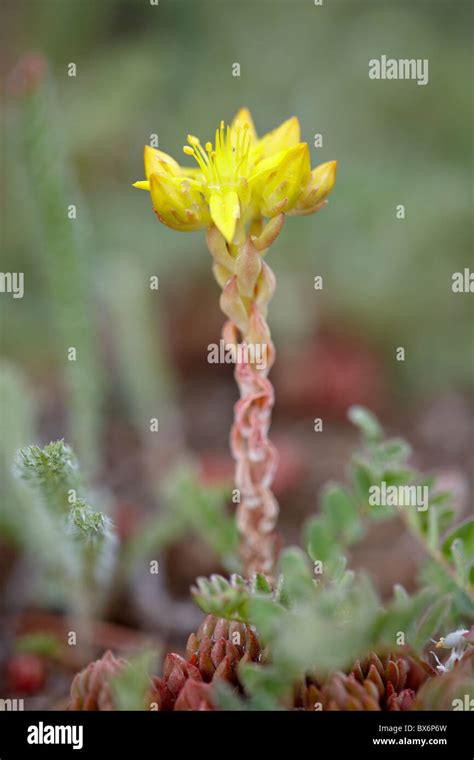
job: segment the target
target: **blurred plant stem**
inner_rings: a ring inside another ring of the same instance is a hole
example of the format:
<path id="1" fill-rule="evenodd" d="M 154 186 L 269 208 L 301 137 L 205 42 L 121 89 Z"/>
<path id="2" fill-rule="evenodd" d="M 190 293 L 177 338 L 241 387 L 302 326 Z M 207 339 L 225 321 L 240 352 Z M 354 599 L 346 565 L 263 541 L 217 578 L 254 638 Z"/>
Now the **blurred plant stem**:
<path id="1" fill-rule="evenodd" d="M 0 365 L 0 395 L 2 408 L 1 416 L 5 434 L 0 437 L 0 534 L 15 543 L 19 541 L 19 536 L 26 527 L 16 503 L 17 489 L 17 483 L 12 474 L 12 464 L 17 450 L 34 440 L 36 410 L 32 396 L 22 373 L 12 364 L 2 361 Z"/>
<path id="2" fill-rule="evenodd" d="M 146 273 L 128 253 L 119 255 L 109 263 L 104 273 L 105 291 L 110 314 L 118 376 L 123 384 L 126 399 L 134 425 L 142 440 L 153 493 L 157 496 L 161 470 L 167 469 L 184 447 L 181 418 L 175 397 L 175 384 L 172 369 L 166 359 L 166 352 L 163 345 L 163 331 L 160 323 L 155 330 L 150 327 L 156 324 L 158 310 L 153 310 L 153 297 L 158 292 L 151 289 L 150 280 Z M 158 420 L 158 430 L 153 430 L 150 422 L 154 419 Z"/>
<path id="3" fill-rule="evenodd" d="M 23 171 L 23 195 L 27 195 L 32 211 L 32 236 L 41 249 L 41 255 L 32 247 L 31 269 L 41 264 L 51 311 L 51 320 L 55 334 L 57 356 L 66 380 L 66 401 L 69 435 L 90 477 L 96 475 L 100 468 L 101 409 L 103 391 L 101 370 L 97 353 L 96 316 L 94 315 L 92 269 L 88 262 L 90 245 L 87 212 L 63 144 L 62 115 L 57 104 L 53 82 L 46 63 L 40 56 L 28 56 L 19 63 L 10 78 L 13 118 L 10 124 L 10 137 L 16 158 Z M 70 348 L 76 350 L 75 360 L 71 360 Z"/>

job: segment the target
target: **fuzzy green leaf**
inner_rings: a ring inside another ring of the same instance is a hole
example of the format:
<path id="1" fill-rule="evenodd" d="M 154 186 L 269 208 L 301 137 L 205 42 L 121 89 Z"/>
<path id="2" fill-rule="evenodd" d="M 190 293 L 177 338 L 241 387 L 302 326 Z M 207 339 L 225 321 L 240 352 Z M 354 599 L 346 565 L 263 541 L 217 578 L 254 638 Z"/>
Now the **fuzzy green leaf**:
<path id="1" fill-rule="evenodd" d="M 348 417 L 351 422 L 360 429 L 363 434 L 368 441 L 379 441 L 383 435 L 383 430 L 374 414 L 364 407 L 355 405 L 350 408 L 348 412 Z"/>
<path id="2" fill-rule="evenodd" d="M 415 649 L 421 651 L 428 645 L 435 633 L 442 630 L 444 622 L 448 616 L 451 608 L 451 601 L 449 597 L 440 599 L 432 604 L 423 616 L 417 627 L 412 643 Z"/>
<path id="3" fill-rule="evenodd" d="M 313 561 L 320 561 L 324 563 L 336 554 L 336 548 L 331 525 L 327 516 L 320 516 L 311 519 L 305 526 L 305 537 L 307 545 L 307 550 L 309 555 Z"/>
<path id="4" fill-rule="evenodd" d="M 445 556 L 449 559 L 451 554 L 451 548 L 452 544 L 456 539 L 460 539 L 463 541 L 465 556 L 472 559 L 474 558 L 474 518 L 470 518 L 456 527 L 444 540 L 442 549 Z"/>
<path id="5" fill-rule="evenodd" d="M 361 537 L 362 532 L 362 526 L 358 514 L 357 507 L 347 490 L 341 486 L 334 484 L 330 484 L 326 489 L 322 498 L 322 509 L 327 518 L 329 526 L 334 536 L 343 541 L 344 545 L 349 545 Z"/>
<path id="6" fill-rule="evenodd" d="M 308 564 L 307 558 L 303 551 L 296 547 L 289 547 L 282 552 L 280 559 L 280 571 L 282 576 L 281 589 L 281 597 L 286 603 L 290 604 L 305 599 L 310 599 L 314 596 L 315 588 L 313 577 Z"/>
<path id="7" fill-rule="evenodd" d="M 377 453 L 380 459 L 384 462 L 396 464 L 395 463 L 404 464 L 411 454 L 411 446 L 405 440 L 397 438 L 393 438 L 380 443 L 377 449 Z"/>
<path id="8" fill-rule="evenodd" d="M 254 597 L 249 601 L 248 608 L 248 614 L 249 620 L 257 629 L 262 640 L 265 642 L 272 638 L 279 625 L 284 618 L 285 608 L 280 604 L 268 598 L 258 597 Z"/>

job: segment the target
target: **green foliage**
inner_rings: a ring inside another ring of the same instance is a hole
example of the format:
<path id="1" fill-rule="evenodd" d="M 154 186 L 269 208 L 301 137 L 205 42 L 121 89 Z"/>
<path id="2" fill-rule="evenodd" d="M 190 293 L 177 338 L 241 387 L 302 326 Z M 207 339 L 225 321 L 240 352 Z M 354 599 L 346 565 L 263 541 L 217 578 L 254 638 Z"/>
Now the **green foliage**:
<path id="1" fill-rule="evenodd" d="M 337 484 L 330 484 L 323 492 L 321 501 L 322 515 L 310 519 L 305 527 L 305 539 L 309 554 L 313 561 L 323 562 L 328 570 L 333 573 L 345 565 L 343 551 L 362 536 L 363 532 L 362 522 L 359 514 L 356 500 L 346 489 Z"/>
<path id="2" fill-rule="evenodd" d="M 409 464 L 411 449 L 404 441 L 397 439 L 383 439 L 381 427 L 375 436 L 373 426 L 367 424 L 367 413 L 358 407 L 349 412 L 350 419 L 362 430 L 364 448 L 353 456 L 351 466 L 353 499 L 357 499 L 361 516 L 375 520 L 391 518 L 398 514 L 403 520 L 407 528 L 421 544 L 427 556 L 437 567 L 437 572 L 432 573 L 431 579 L 439 591 L 446 592 L 446 576 L 450 581 L 449 585 L 453 594 L 453 613 L 474 618 L 474 519 L 468 519 L 459 526 L 454 526 L 455 512 L 451 505 L 451 494 L 437 491 L 435 480 L 420 473 Z M 420 512 L 415 506 L 398 508 L 389 506 L 371 506 L 369 499 L 370 486 L 380 485 L 383 480 L 388 485 L 405 486 L 420 486 L 428 488 L 428 509 Z M 439 578 L 445 579 L 441 584 Z"/>
<path id="3" fill-rule="evenodd" d="M 15 641 L 15 651 L 19 653 L 35 654 L 50 659 L 59 659 L 61 651 L 61 642 L 55 635 L 45 632 L 34 632 L 18 637 Z"/>
<path id="4" fill-rule="evenodd" d="M 383 435 L 383 431 L 375 415 L 365 408 L 354 404 L 348 411 L 348 417 L 351 422 L 360 428 L 367 440 L 371 440 L 375 442 L 380 441 Z"/>
<path id="5" fill-rule="evenodd" d="M 43 503 L 46 509 L 54 511 L 58 515 L 66 518 L 68 526 L 73 535 L 93 544 L 113 531 L 112 522 L 101 512 L 94 511 L 77 492 L 84 488 L 77 460 L 70 446 L 60 440 L 51 443 L 42 448 L 34 445 L 19 450 L 15 465 L 17 475 Z"/>
<path id="6" fill-rule="evenodd" d="M 229 619 L 249 623 L 248 607 L 250 599 L 255 595 L 267 598 L 272 596 L 270 585 L 263 575 L 257 574 L 249 581 L 244 580 L 240 575 L 234 574 L 228 580 L 221 575 L 213 574 L 209 579 L 202 577 L 197 578 L 196 585 L 192 587 L 191 591 L 196 602 L 204 612 Z"/>
<path id="7" fill-rule="evenodd" d="M 83 597 L 78 584 L 80 575 L 75 553 L 69 551 L 69 542 L 65 535 L 65 524 L 58 521 L 55 509 L 47 502 L 35 495 L 22 479 L 14 476 L 13 462 L 18 449 L 36 437 L 35 426 L 36 410 L 29 389 L 21 372 L 14 366 L 2 362 L 0 373 L 0 389 L 3 409 L 2 419 L 9 434 L 1 437 L 0 444 L 0 487 L 1 491 L 0 510 L 0 529 L 2 538 L 12 542 L 23 550 L 27 556 L 32 558 L 38 571 L 33 576 L 27 593 L 47 604 L 58 605 L 64 603 L 77 611 L 83 607 Z M 24 474 L 27 482 L 33 479 L 33 470 L 26 464 Z"/>
<path id="8" fill-rule="evenodd" d="M 370 522 L 391 519 L 397 515 L 404 521 L 407 528 L 419 541 L 428 557 L 437 565 L 437 572 L 432 573 L 431 580 L 440 591 L 446 592 L 446 581 L 454 594 L 452 608 L 453 616 L 474 616 L 473 585 L 474 577 L 474 521 L 470 519 L 458 526 L 453 525 L 455 513 L 451 506 L 451 494 L 437 491 L 434 479 L 419 472 L 410 465 L 411 447 L 404 441 L 396 438 L 386 439 L 379 423 L 374 415 L 361 407 L 352 407 L 349 412 L 349 417 L 362 433 L 363 447 L 352 456 L 350 467 L 350 487 L 332 484 L 324 489 L 321 499 L 321 514 L 309 520 L 305 528 L 305 540 L 310 558 L 323 563 L 325 576 L 334 578 L 344 566 L 346 552 L 354 542 L 363 537 Z M 380 487 L 382 482 L 388 486 L 416 487 L 420 486 L 428 489 L 428 509 L 420 512 L 416 506 L 397 507 L 386 505 L 372 505 L 370 496 L 373 486 Z M 439 578 L 445 578 L 440 586 Z"/>
<path id="9" fill-rule="evenodd" d="M 35 493 L 41 496 L 48 508 L 52 509 L 61 514 L 70 507 L 69 490 L 77 491 L 79 484 L 79 474 L 77 462 L 70 447 L 61 440 L 49 444 L 42 449 L 38 446 L 32 445 L 19 451 L 16 463 L 16 471 L 19 478 L 29 485 Z"/>
<path id="10" fill-rule="evenodd" d="M 442 546 L 442 551 L 447 561 L 454 564 L 456 578 L 457 578 L 463 587 L 469 585 L 474 586 L 474 518 L 471 518 L 456 527 L 445 536 Z"/>

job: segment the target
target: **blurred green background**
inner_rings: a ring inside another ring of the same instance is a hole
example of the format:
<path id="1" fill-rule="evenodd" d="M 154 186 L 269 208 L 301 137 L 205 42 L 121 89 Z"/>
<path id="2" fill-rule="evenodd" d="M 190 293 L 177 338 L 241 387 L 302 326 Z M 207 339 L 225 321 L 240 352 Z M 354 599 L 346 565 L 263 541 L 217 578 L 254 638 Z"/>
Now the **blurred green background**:
<path id="1" fill-rule="evenodd" d="M 474 336 L 472 294 L 451 292 L 452 274 L 473 266 L 472 197 L 473 54 L 471 2 L 460 0 L 327 0 L 319 7 L 310 0 L 161 0 L 157 6 L 142 0 L 3 0 L 0 63 L 2 87 L 2 271 L 25 273 L 24 298 L 1 293 L 0 441 L 0 559 L 13 566 L 23 551 L 37 563 L 55 543 L 11 473 L 16 449 L 64 437 L 78 454 L 93 505 L 113 517 L 122 549 L 107 618 L 141 628 L 190 632 L 199 613 L 181 603 L 196 575 L 213 573 L 235 549 L 235 525 L 228 520 L 233 469 L 227 440 L 237 393 L 230 367 L 207 363 L 207 344 L 219 341 L 223 320 L 203 233 L 179 234 L 156 222 L 148 195 L 131 187 L 143 174 L 143 146 L 157 133 L 161 149 L 180 159 L 188 132 L 208 140 L 221 118 L 229 121 L 243 104 L 250 108 L 260 135 L 296 114 L 315 163 L 338 159 L 338 178 L 328 206 L 315 216 L 288 219 L 268 258 L 279 284 L 268 314 L 278 357 L 271 376 L 277 393 L 272 436 L 281 457 L 275 485 L 285 542 L 299 540 L 303 519 L 316 511 L 321 484 L 343 478 L 357 435 L 341 423 L 350 404 L 361 403 L 376 411 L 387 428 L 411 439 L 417 464 L 440 474 L 441 486 L 454 491 L 458 516 L 468 511 L 472 466 Z M 391 523 L 364 544 L 352 564 L 368 567 L 384 595 L 390 594 L 394 581 L 413 588 L 418 556 L 400 524 Z M 429 59 L 429 83 L 369 80 L 368 61 L 381 57 Z M 58 604 L 58 596 L 36 594 L 31 573 L 6 583 L 5 605 Z M 197 468 L 167 496 L 163 487 L 173 465 L 183 462 Z M 160 556 L 160 577 L 152 580 L 143 557 Z M 324 418 L 324 436 L 313 432 L 314 417 Z M 314 276 L 323 275 L 323 291 L 314 291 Z M 159 291 L 150 290 L 151 275 L 159 276 Z M 397 205 L 405 205 L 406 219 L 396 219 Z M 405 347 L 405 362 L 396 361 L 396 348 Z M 159 419 L 159 433 L 150 431 L 150 418 Z M 241 77 L 232 77 L 232 64 L 240 63 Z M 70 347 L 77 350 L 77 362 L 67 361 Z M 315 134 L 322 134 L 323 147 L 314 147 Z M 76 77 L 67 76 L 70 63 L 76 65 Z M 15 545 L 13 561 L 3 548 Z M 67 218 L 72 203 L 78 218 Z M 0 564 L 0 603 L 4 572 Z M 132 593 L 123 593 L 124 578 Z"/>
<path id="2" fill-rule="evenodd" d="M 132 189 L 131 182 L 143 177 L 142 148 L 156 132 L 160 148 L 179 158 L 188 132 L 207 140 L 222 117 L 228 121 L 242 104 L 250 107 L 260 135 L 291 115 L 297 114 L 314 163 L 338 159 L 338 180 L 328 208 L 314 217 L 289 220 L 270 257 L 279 285 L 269 316 L 280 355 L 302 351 L 320 330 L 336 331 L 354 345 L 367 345 L 385 374 L 393 403 L 415 400 L 453 388 L 468 393 L 472 388 L 473 350 L 472 295 L 451 293 L 451 274 L 472 265 L 472 5 L 465 1 L 326 0 L 321 8 L 309 0 L 160 0 L 157 7 L 145 0 L 4 0 L 1 64 L 6 83 L 3 270 L 25 272 L 25 298 L 16 300 L 2 294 L 2 353 L 24 370 L 36 389 L 45 437 L 68 434 L 57 410 L 64 374 L 70 374 L 73 437 L 93 466 L 102 416 L 127 403 L 142 429 L 154 408 L 169 410 L 178 385 L 176 369 L 188 400 L 193 392 L 193 371 L 206 381 L 212 373 L 205 360 L 207 343 L 219 337 L 218 285 L 213 284 L 203 234 L 178 234 L 157 223 L 146 194 Z M 368 60 L 384 54 L 391 58 L 429 58 L 429 85 L 419 87 L 415 81 L 370 81 Z M 228 429 L 232 407 L 213 394 L 213 414 L 223 417 L 222 432 Z M 80 358 L 72 371 L 65 361 L 65 347 L 77 345 Z M 45 56 L 49 74 L 35 58 L 15 72 L 19 59 L 31 53 Z M 150 294 L 147 279 L 154 273 L 160 277 L 160 292 Z M 313 291 L 313 277 L 323 275 L 324 291 Z M 77 204 L 78 219 L 67 220 L 67 206 Z M 394 360 L 397 346 L 405 347 L 406 362 Z M 396 205 L 405 205 L 406 219 L 396 219 Z M 232 77 L 232 63 L 241 63 L 241 77 Z M 322 133 L 323 147 L 314 148 L 314 134 Z M 70 62 L 76 63 L 77 77 L 67 76 Z M 279 367 L 291 379 L 291 362 Z"/>

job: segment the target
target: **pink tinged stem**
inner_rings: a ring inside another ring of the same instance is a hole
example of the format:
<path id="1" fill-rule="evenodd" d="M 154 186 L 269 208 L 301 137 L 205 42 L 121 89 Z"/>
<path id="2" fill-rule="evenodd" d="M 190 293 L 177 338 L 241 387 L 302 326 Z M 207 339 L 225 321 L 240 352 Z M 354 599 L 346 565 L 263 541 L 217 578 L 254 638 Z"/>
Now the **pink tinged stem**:
<path id="1" fill-rule="evenodd" d="M 280 546 L 276 525 L 279 509 L 271 488 L 278 461 L 277 452 L 268 437 L 275 392 L 267 375 L 275 359 L 275 352 L 266 318 L 267 308 L 275 289 L 275 276 L 260 255 L 277 237 L 283 223 L 282 216 L 268 223 L 258 239 L 249 235 L 241 245 L 227 243 L 215 227 L 208 229 L 207 242 L 215 265 L 228 272 L 228 277 L 216 277 L 222 288 L 220 307 L 228 318 L 221 335 L 227 346 L 235 348 L 236 365 L 234 374 L 241 395 L 234 408 L 234 420 L 230 437 L 231 450 L 235 461 L 235 484 L 240 496 L 236 517 L 241 536 L 240 549 L 245 576 L 259 571 L 271 578 L 274 574 Z"/>
<path id="2" fill-rule="evenodd" d="M 241 495 L 237 513 L 237 523 L 241 536 L 241 552 L 245 574 L 249 576 L 257 571 L 271 577 L 274 572 L 280 543 L 278 534 L 275 530 L 279 509 L 271 488 L 278 462 L 277 452 L 268 437 L 274 398 L 273 386 L 267 376 L 275 357 L 275 351 L 265 319 L 254 301 L 251 307 L 248 332 L 242 333 L 242 344 L 254 345 L 259 339 L 266 348 L 266 362 L 258 367 L 250 362 L 244 352 L 237 354 L 238 361 L 235 370 L 235 377 L 241 395 L 234 408 L 234 421 L 230 435 L 231 450 L 236 463 L 235 472 L 235 484 Z M 227 322 L 223 330 L 223 337 L 227 341 L 237 333 L 232 322 Z"/>

